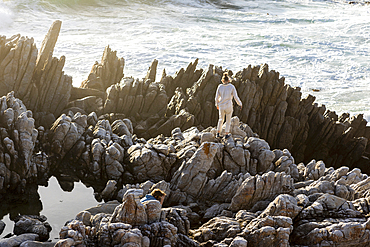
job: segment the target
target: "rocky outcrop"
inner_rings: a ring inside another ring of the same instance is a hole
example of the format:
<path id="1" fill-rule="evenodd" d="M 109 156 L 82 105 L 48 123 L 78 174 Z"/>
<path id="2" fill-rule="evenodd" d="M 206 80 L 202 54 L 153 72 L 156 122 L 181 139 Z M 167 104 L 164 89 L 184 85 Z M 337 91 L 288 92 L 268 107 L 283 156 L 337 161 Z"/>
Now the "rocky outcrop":
<path id="1" fill-rule="evenodd" d="M 51 225 L 45 220 L 47 220 L 45 216 L 20 216 L 15 219 L 14 232 L 14 234 L 19 235 L 27 233 L 33 233 L 38 235 L 38 239 L 41 241 L 45 241 L 49 239 L 49 234 L 52 229 Z"/>
<path id="2" fill-rule="evenodd" d="M 0 98 L 0 121 L 1 125 L 0 129 L 1 133 L 0 158 L 0 191 L 15 191 L 19 193 L 23 192 L 26 188 L 27 183 L 35 183 L 48 178 L 49 165 L 47 161 L 47 155 L 43 152 L 39 152 L 37 145 L 39 131 L 35 129 L 34 120 L 31 113 L 19 99 L 15 98 L 12 92 Z"/>
<path id="3" fill-rule="evenodd" d="M 61 21 L 55 21 L 52 25 L 41 46 L 40 50 L 37 49 L 33 39 L 17 35 L 8 40 L 4 37 L 0 38 L 0 78 L 1 88 L 0 95 L 6 95 L 9 91 L 14 91 L 16 97 L 21 99 L 27 106 L 31 110 L 36 113 L 38 112 L 51 113 L 58 116 L 67 105 L 70 97 L 72 86 L 72 78 L 64 74 L 63 69 L 65 62 L 65 57 L 63 56 L 59 59 L 52 56 L 55 45 L 58 38 L 61 26 Z"/>
<path id="4" fill-rule="evenodd" d="M 344 166 L 353 167 L 355 162 L 365 169 L 365 164 L 369 163 L 367 140 L 370 136 L 370 132 L 362 115 L 351 117 L 347 114 L 342 114 L 339 118 L 335 113 L 325 109 L 325 106 L 319 106 L 314 102 L 315 98 L 310 95 L 306 99 L 301 99 L 300 88 L 293 88 L 284 83 L 284 77 L 280 78 L 278 72 L 270 71 L 266 64 L 261 66 L 249 67 L 235 74 L 233 83 L 236 87 L 244 105 L 242 110 L 235 108 L 234 113 L 239 117 L 240 121 L 246 123 L 274 148 L 290 150 L 298 161 L 308 162 L 314 158 L 325 160 L 331 166 L 337 167 Z M 107 91 L 107 98 L 104 104 L 105 112 L 123 113 L 133 121 L 136 134 L 147 139 L 161 134 L 170 135 L 170 130 L 179 127 L 183 130 L 195 125 L 206 127 L 216 125 L 218 116 L 217 110 L 214 106 L 214 93 L 219 83 L 223 72 L 222 68 L 211 65 L 205 70 L 196 70 L 197 61 L 190 63 L 186 70 L 182 69 L 173 77 L 164 74 L 159 82 L 153 82 L 149 75 L 153 75 L 158 61 L 154 61 L 148 72 L 146 80 L 136 80 L 132 78 L 124 78 L 121 82 L 111 86 Z M 154 110 L 153 106 L 152 102 L 156 102 Z M 229 70 L 230 75 L 234 74 Z"/>
<path id="5" fill-rule="evenodd" d="M 79 89 L 72 88 L 72 79 L 63 72 L 65 58 L 56 59 L 52 55 L 62 23 L 58 21 L 52 25 L 38 53 L 32 40 L 19 35 L 8 39 L 0 36 L 0 93 L 4 95 L 0 99 L 0 199 L 10 198 L 46 181 L 52 175 L 56 175 L 63 189 L 72 190 L 74 181 L 80 180 L 94 187 L 98 199 L 116 201 L 82 211 L 60 231 L 60 240 L 55 246 L 314 246 L 365 246 L 370 244 L 369 223 L 370 202 L 368 169 L 370 148 L 367 144 L 370 132 L 362 115 L 351 117 L 347 114 L 338 115 L 316 104 L 312 95 L 302 100 L 300 89 L 289 87 L 277 71 L 269 70 L 267 65 L 251 66 L 236 73 L 211 65 L 205 70 L 196 70 L 198 59 L 172 77 L 164 72 L 159 82 L 155 78 L 158 61 L 154 59 L 144 79 L 123 76 L 124 60 L 107 46 L 100 64 L 94 65 L 88 78 Z M 215 138 L 218 112 L 214 106 L 214 94 L 223 72 L 228 72 L 243 103 L 243 109 L 235 108 L 231 126 L 231 138 Z M 25 229 L 18 232 L 36 232 L 42 241 L 48 238 L 48 226 L 26 217 L 17 222 Z M 158 187 L 167 193 L 163 206 L 156 200 L 141 203 L 139 198 Z"/>
<path id="6" fill-rule="evenodd" d="M 271 171 L 266 173 L 261 176 L 260 175 L 252 176 L 243 181 L 242 185 L 239 187 L 231 201 L 230 209 L 235 212 L 241 209 L 251 209 L 253 205 L 259 201 L 268 200 L 275 198 L 278 194 L 290 193 L 293 189 L 293 182 L 292 178 L 284 173 L 275 173 Z"/>
<path id="7" fill-rule="evenodd" d="M 174 246 L 198 246 L 195 242 L 186 236 L 188 229 L 184 228 L 177 228 L 165 219 L 172 219 L 177 215 L 180 219 L 176 209 L 164 212 L 161 217 L 161 204 L 156 200 L 151 200 L 141 203 L 140 199 L 143 195 L 141 189 L 129 189 L 126 193 L 123 199 L 123 203 L 117 206 L 112 215 L 99 213 L 101 214 L 92 215 L 86 211 L 77 215 L 76 218 L 61 229 L 60 234 L 61 239 L 55 246 L 73 246 L 77 245 L 92 246 Z M 180 222 L 175 223 L 180 226 Z"/>
<path id="8" fill-rule="evenodd" d="M 277 72 L 269 69 L 268 65 L 250 66 L 234 74 L 231 70 L 225 70 L 212 64 L 206 69 L 197 69 L 198 59 L 189 64 L 186 69 L 181 69 L 173 76 L 166 75 L 165 70 L 161 79 L 156 82 L 156 73 L 158 61 L 154 59 L 144 79 L 137 79 L 123 76 L 124 58 L 117 58 L 117 52 L 111 50 L 109 46 L 105 49 L 100 63 L 95 63 L 88 77 L 79 88 L 72 88 L 72 79 L 62 71 L 65 61 L 64 56 L 59 59 L 52 57 L 61 26 L 61 22 L 56 20 L 51 27 L 38 53 L 33 40 L 16 35 L 11 38 L 1 37 L 0 76 L 4 95 L 12 90 L 34 113 L 37 123 L 44 123 L 48 125 L 64 111 L 71 110 L 74 114 L 78 111 L 88 116 L 93 111 L 99 115 L 103 113 L 124 114 L 123 118 L 131 118 L 136 135 L 149 139 L 162 134 L 169 136 L 172 129 L 180 127 L 182 131 L 196 125 L 204 128 L 217 125 L 218 111 L 214 106 L 214 94 L 223 72 L 227 71 L 233 80 L 244 106 L 241 110 L 235 107 L 234 114 L 238 116 L 241 122 L 245 123 L 274 149 L 288 149 L 298 162 L 308 163 L 311 159 L 324 160 L 327 165 L 335 167 L 346 166 L 352 168 L 356 166 L 366 170 L 369 163 L 370 148 L 367 144 L 370 134 L 369 126 L 361 114 L 351 117 L 346 112 L 340 116 L 314 102 L 315 98 L 310 95 L 302 100 L 300 89 L 285 84 L 285 79 Z"/>
<path id="9" fill-rule="evenodd" d="M 28 233 L 17 236 L 13 236 L 7 239 L 1 239 L 0 242 L 0 246 L 8 247 L 12 247 L 19 246 L 25 242 L 29 241 L 33 241 L 38 239 L 38 235 L 36 234 L 31 233 Z"/>
<path id="10" fill-rule="evenodd" d="M 95 89 L 100 91 L 104 91 L 110 86 L 114 84 L 119 83 L 124 75 L 123 72 L 125 61 L 123 58 L 117 58 L 117 51 L 112 51 L 108 45 L 105 49 L 100 63 L 96 62 L 93 66 L 87 80 L 83 81 L 80 87 L 83 88 Z"/>

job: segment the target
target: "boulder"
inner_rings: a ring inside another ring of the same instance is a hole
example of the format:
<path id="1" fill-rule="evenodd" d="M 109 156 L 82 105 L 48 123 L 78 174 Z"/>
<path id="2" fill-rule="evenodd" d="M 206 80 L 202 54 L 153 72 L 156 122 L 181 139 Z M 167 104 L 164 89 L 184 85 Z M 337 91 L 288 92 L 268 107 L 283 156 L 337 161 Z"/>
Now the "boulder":
<path id="1" fill-rule="evenodd" d="M 26 233 L 18 236 L 13 236 L 9 238 L 5 239 L 0 239 L 0 246 L 3 247 L 15 247 L 20 246 L 23 242 L 30 241 L 30 240 L 33 241 L 38 240 L 38 234 L 30 233 Z"/>
<path id="2" fill-rule="evenodd" d="M 289 241 L 290 235 L 293 229 L 293 222 L 291 218 L 283 216 L 269 216 L 262 218 L 257 218 L 251 221 L 243 230 L 240 235 L 244 237 L 248 242 L 248 246 L 283 246 L 290 247 Z"/>
<path id="3" fill-rule="evenodd" d="M 172 178 L 171 182 L 172 190 L 178 189 L 192 196 L 196 197 L 202 189 L 205 184 L 206 180 L 206 174 L 212 164 L 213 160 L 219 146 L 215 143 L 204 142 L 201 145 L 189 160 L 177 170 Z"/>
<path id="4" fill-rule="evenodd" d="M 22 242 L 22 244 L 18 247 L 54 247 L 56 244 L 56 242 L 45 242 L 33 241 L 29 240 L 29 241 Z"/>
<path id="5" fill-rule="evenodd" d="M 28 216 L 22 215 L 15 220 L 14 229 L 14 234 L 19 235 L 27 233 L 33 233 L 38 235 L 38 239 L 42 241 L 45 241 L 49 239 L 49 233 L 51 232 L 52 228 L 48 222 L 45 221 L 47 220 L 45 216 Z"/>
<path id="6" fill-rule="evenodd" d="M 235 212 L 241 209 L 250 209 L 258 201 L 267 199 L 272 200 L 279 194 L 289 193 L 293 191 L 293 180 L 290 175 L 286 175 L 285 173 L 275 173 L 271 171 L 260 176 L 260 175 L 253 176 L 246 178 L 238 189 L 231 202 L 230 209 Z"/>
<path id="7" fill-rule="evenodd" d="M 140 201 L 140 197 L 142 197 L 142 190 L 136 190 L 132 189 L 127 191 L 123 199 L 123 203 L 116 207 L 112 215 L 111 223 L 120 222 L 126 223 L 135 226 L 146 224 L 148 221 L 148 216 L 146 212 L 146 208 Z"/>
<path id="8" fill-rule="evenodd" d="M 240 224 L 235 220 L 227 217 L 222 216 L 220 217 L 216 217 L 210 220 L 199 228 L 191 232 L 192 237 L 199 242 L 206 242 L 212 240 L 220 241 L 226 238 L 234 238 L 237 234 L 241 232 Z"/>

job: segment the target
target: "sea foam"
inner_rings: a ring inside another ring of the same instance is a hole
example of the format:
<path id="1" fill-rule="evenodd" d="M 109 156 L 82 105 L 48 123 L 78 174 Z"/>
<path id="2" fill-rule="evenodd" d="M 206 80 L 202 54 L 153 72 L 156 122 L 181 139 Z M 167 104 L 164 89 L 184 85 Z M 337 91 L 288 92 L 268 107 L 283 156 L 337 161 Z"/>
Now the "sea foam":
<path id="1" fill-rule="evenodd" d="M 0 2 L 0 31 L 7 30 L 13 21 L 13 13 L 8 6 L 4 5 L 6 4 L 2 2 Z"/>

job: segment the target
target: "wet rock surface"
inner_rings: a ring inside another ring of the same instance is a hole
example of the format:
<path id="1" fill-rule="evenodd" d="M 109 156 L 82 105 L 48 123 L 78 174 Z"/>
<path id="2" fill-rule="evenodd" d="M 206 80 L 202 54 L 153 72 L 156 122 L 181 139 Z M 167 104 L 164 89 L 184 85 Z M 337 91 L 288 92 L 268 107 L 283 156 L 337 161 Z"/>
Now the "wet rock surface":
<path id="1" fill-rule="evenodd" d="M 48 222 L 46 220 L 48 219 L 44 216 L 19 216 L 15 221 L 14 230 L 14 234 L 19 235 L 26 233 L 34 233 L 38 235 L 38 239 L 41 241 L 45 241 L 49 239 L 49 234 L 52 229 L 52 228 Z"/>
<path id="2" fill-rule="evenodd" d="M 266 65 L 250 66 L 236 73 L 211 65 L 205 70 L 196 68 L 198 60 L 169 77 L 164 71 L 160 80 L 156 81 L 157 59 L 152 64 L 143 80 L 123 76 L 124 59 L 116 57 L 116 52 L 107 47 L 100 63 L 95 63 L 88 77 L 79 88 L 72 87 L 72 78 L 63 73 L 65 58 L 52 57 L 62 22 L 56 21 L 51 27 L 39 51 L 32 40 L 18 35 L 8 38 L 0 36 L 0 183 L 1 217 L 11 209 L 11 202 L 23 197 L 27 203 L 37 191 L 37 185 L 44 184 L 54 174 L 64 190 L 71 191 L 76 180 L 94 187 L 97 199 L 106 201 L 95 207 L 84 210 L 68 221 L 60 231 L 60 240 L 54 246 L 366 246 L 370 244 L 370 208 L 369 145 L 370 129 L 362 115 L 352 116 L 345 114 L 339 116 L 314 102 L 313 96 L 302 99 L 300 89 L 285 84 L 285 79 Z M 229 73 L 243 103 L 243 109 L 235 108 L 231 124 L 231 138 L 216 138 L 217 110 L 214 106 L 214 94 L 224 71 Z M 49 237 L 50 225 L 38 215 L 43 205 L 39 205 L 32 214 L 12 218 L 16 222 L 14 232 L 17 236 L 0 240 L 0 246 L 38 246 L 35 240 L 46 241 Z M 158 187 L 167 194 L 163 206 L 156 200 L 141 203 L 140 199 Z"/>

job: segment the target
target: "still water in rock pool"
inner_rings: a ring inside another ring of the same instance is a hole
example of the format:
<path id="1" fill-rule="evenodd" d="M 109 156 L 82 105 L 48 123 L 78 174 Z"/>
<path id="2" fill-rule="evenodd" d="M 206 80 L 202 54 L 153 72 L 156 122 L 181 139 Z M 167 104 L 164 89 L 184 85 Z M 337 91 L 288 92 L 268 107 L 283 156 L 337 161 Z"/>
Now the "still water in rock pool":
<path id="1" fill-rule="evenodd" d="M 52 226 L 52 230 L 50 234 L 50 239 L 55 241 L 55 238 L 59 238 L 59 231 L 66 221 L 73 219 L 77 213 L 83 210 L 97 205 L 98 203 L 95 199 L 93 193 L 94 193 L 93 188 L 87 188 L 82 182 L 74 182 L 74 189 L 70 192 L 66 192 L 61 189 L 56 178 L 51 176 L 47 187 L 39 186 L 38 190 L 42 204 L 42 209 L 39 215 L 44 215 L 47 217 L 47 221 Z M 6 225 L 4 232 L 0 235 L 1 238 L 8 234 L 13 232 L 14 222 L 10 220 L 9 214 L 2 219 Z"/>

